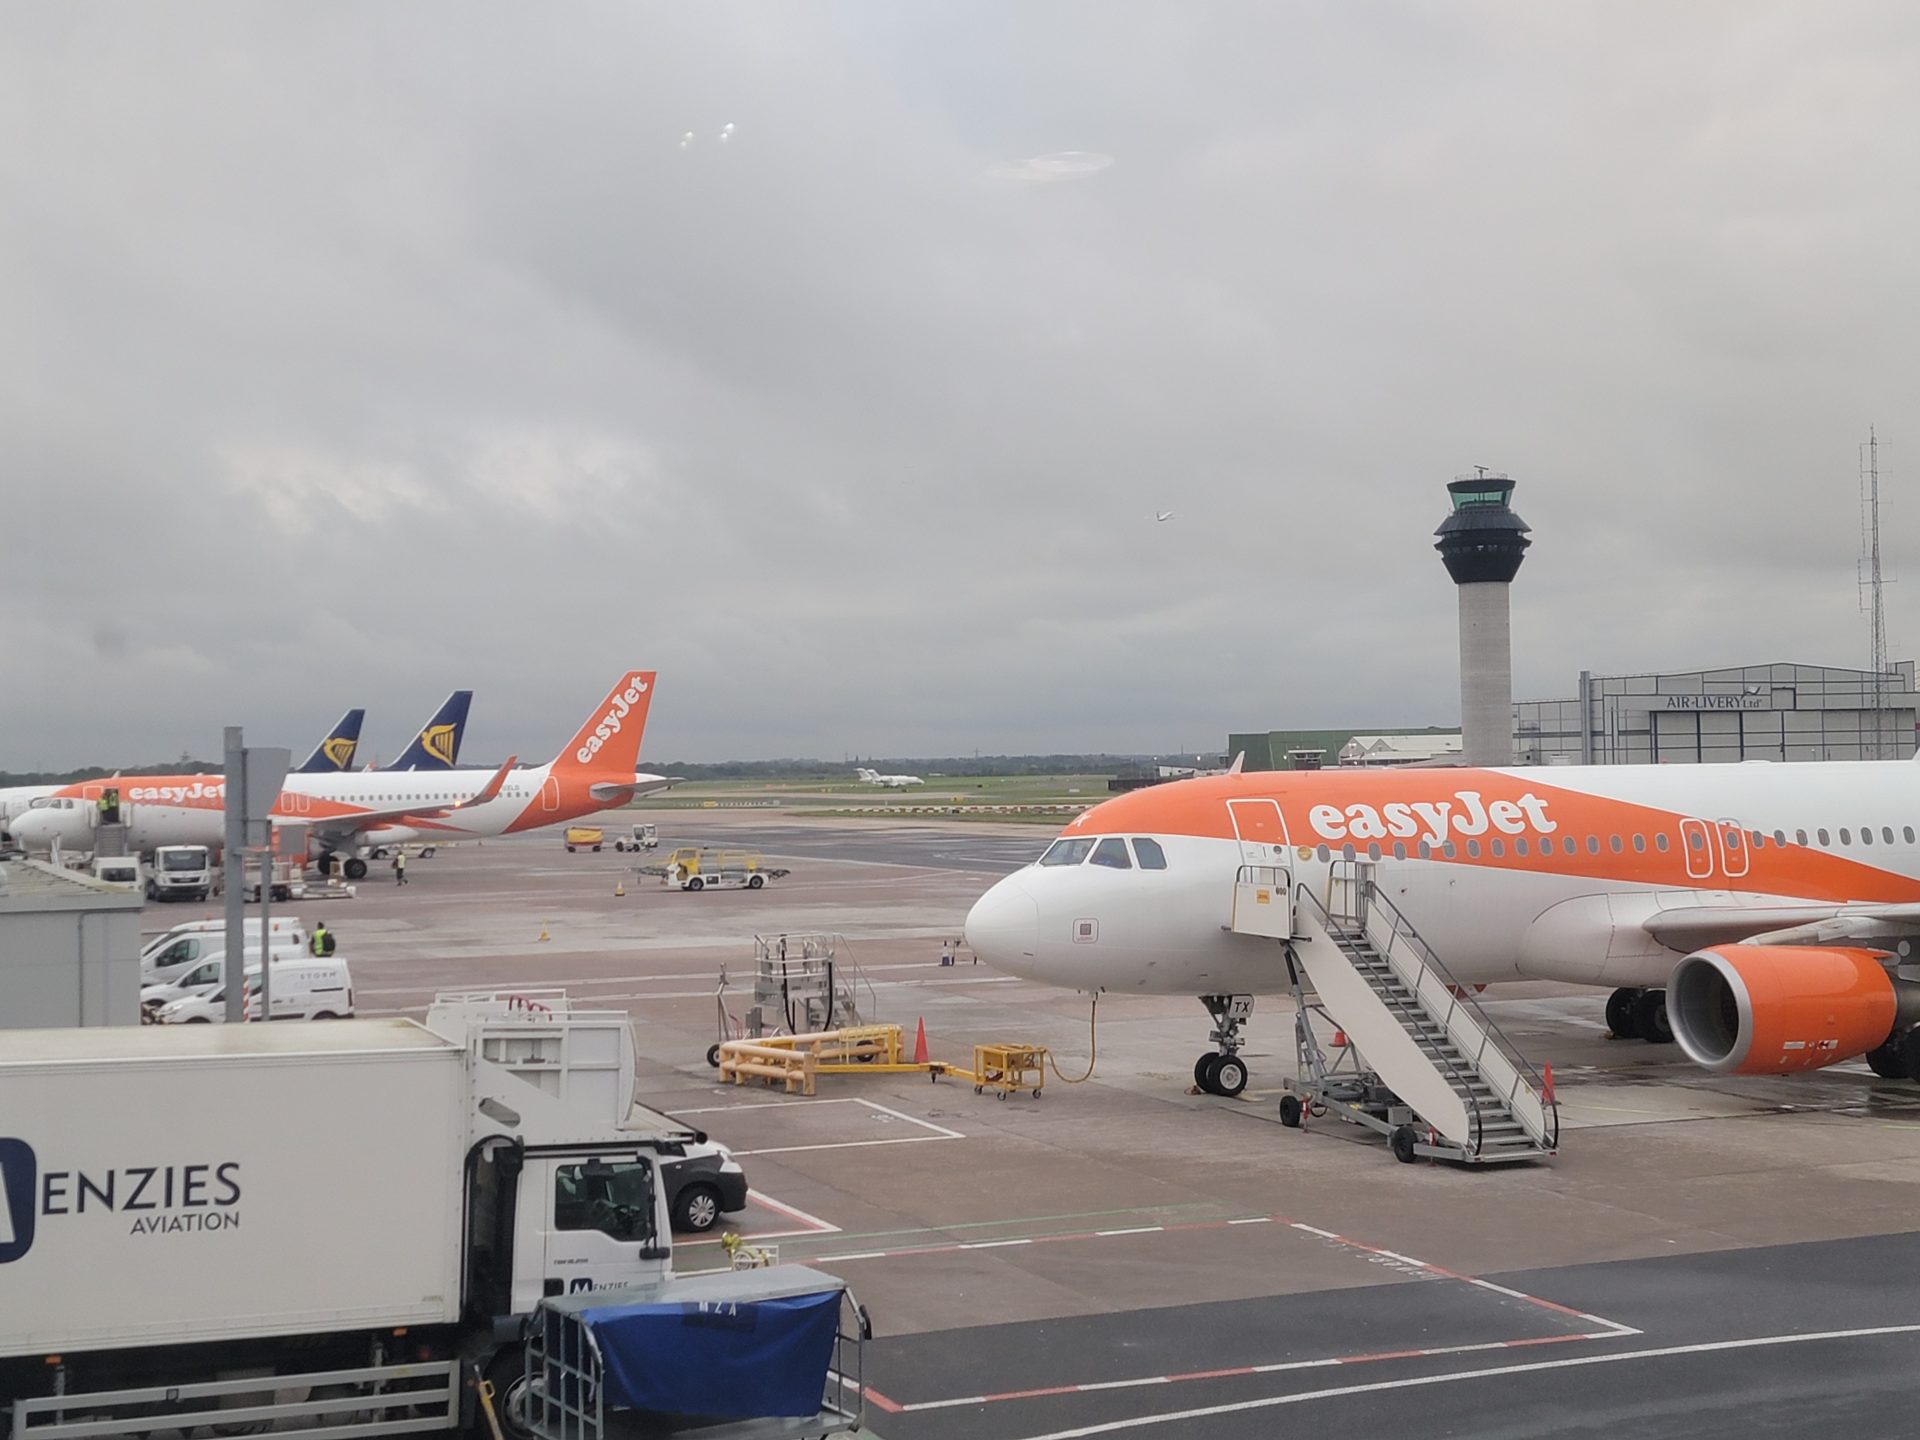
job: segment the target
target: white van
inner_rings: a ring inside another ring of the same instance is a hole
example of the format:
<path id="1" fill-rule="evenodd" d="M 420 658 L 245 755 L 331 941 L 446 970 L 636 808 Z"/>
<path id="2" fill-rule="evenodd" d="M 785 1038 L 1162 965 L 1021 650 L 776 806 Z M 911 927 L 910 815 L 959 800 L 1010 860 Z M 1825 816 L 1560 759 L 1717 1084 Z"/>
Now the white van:
<path id="1" fill-rule="evenodd" d="M 146 943 L 139 954 L 143 984 L 172 980 L 205 959 L 225 952 L 225 921 L 205 920 L 179 924 Z M 273 937 L 273 949 L 305 951 L 308 939 L 306 928 L 298 919 L 270 919 L 270 933 Z M 243 928 L 249 951 L 257 956 L 260 937 L 260 924 L 257 916 L 244 921 Z"/>
<path id="2" fill-rule="evenodd" d="M 133 856 L 116 856 L 112 857 L 95 857 L 92 863 L 92 874 L 95 879 L 102 882 L 137 889 L 141 886 L 143 878 L 140 860 Z"/>
<path id="3" fill-rule="evenodd" d="M 351 1018 L 355 1011 L 350 973 L 345 961 L 337 957 L 288 959 L 283 964 L 277 956 L 272 971 L 272 1016 L 273 1020 Z M 222 1023 L 226 1017 L 224 986 L 207 993 L 190 995 L 162 1005 L 154 1015 L 158 1024 Z M 260 1019 L 257 965 L 247 972 L 247 1019 Z"/>
<path id="4" fill-rule="evenodd" d="M 224 952 L 217 940 L 210 942 L 203 937 L 185 937 L 197 950 L 199 962 L 176 968 L 170 978 L 158 978 L 143 982 L 140 999 L 143 1012 L 152 1012 L 164 1005 L 190 996 L 205 995 L 224 988 L 225 973 Z M 284 962 L 306 959 L 304 947 L 280 946 L 276 936 L 276 946 L 271 953 L 276 981 Z M 256 977 L 260 966 L 257 949 L 246 956 L 248 974 Z"/>

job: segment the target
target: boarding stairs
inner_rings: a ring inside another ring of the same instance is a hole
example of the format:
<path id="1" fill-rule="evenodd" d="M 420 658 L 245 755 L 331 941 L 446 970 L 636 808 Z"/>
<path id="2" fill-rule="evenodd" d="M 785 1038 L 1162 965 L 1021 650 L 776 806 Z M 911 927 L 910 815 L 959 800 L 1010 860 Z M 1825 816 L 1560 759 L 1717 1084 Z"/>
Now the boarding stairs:
<path id="1" fill-rule="evenodd" d="M 746 1033 L 753 1037 L 783 1033 L 803 1034 L 845 1029 L 870 1022 L 876 1008 L 874 992 L 840 935 L 815 933 L 755 937 L 755 964 L 752 1003 L 746 1013 Z M 863 993 L 866 1002 L 864 1019 L 861 1004 Z"/>
<path id="2" fill-rule="evenodd" d="M 1296 1101 L 1293 1116 L 1332 1113 L 1387 1133 L 1398 1159 L 1426 1156 L 1479 1164 L 1535 1159 L 1558 1152 L 1558 1110 L 1549 1085 L 1382 892 L 1369 862 L 1335 862 L 1321 894 L 1302 884 L 1282 912 L 1242 907 L 1239 885 L 1283 894 L 1275 867 L 1244 866 L 1237 885 L 1234 929 L 1271 936 L 1277 927 L 1290 931 L 1283 941 L 1295 995 L 1299 1076 L 1287 1086 Z M 1345 1036 L 1348 1046 L 1330 1062 L 1312 1024 L 1316 1013 Z"/>

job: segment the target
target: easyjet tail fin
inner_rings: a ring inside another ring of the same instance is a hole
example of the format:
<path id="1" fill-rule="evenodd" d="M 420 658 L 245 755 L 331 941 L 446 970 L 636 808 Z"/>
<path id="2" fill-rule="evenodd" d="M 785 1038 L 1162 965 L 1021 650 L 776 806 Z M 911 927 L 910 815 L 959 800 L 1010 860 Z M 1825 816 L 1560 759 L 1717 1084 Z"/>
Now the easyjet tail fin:
<path id="1" fill-rule="evenodd" d="M 451 694 L 417 735 L 404 753 L 387 769 L 397 771 L 449 770 L 456 767 L 472 695 L 470 690 L 457 690 Z"/>
<path id="2" fill-rule="evenodd" d="M 630 782 L 634 776 L 657 672 L 637 671 L 626 674 L 599 705 L 553 762 L 553 772 L 584 771 L 597 776 L 618 777 Z"/>
<path id="3" fill-rule="evenodd" d="M 364 709 L 356 708 L 347 712 L 294 773 L 330 773 L 346 771 L 351 769 L 364 716 Z"/>

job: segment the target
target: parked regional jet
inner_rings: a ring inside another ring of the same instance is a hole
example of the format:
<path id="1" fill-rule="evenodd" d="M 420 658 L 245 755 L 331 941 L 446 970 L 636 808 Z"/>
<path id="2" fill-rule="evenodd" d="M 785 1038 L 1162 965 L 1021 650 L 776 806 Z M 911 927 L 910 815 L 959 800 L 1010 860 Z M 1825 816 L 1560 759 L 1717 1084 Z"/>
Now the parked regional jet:
<path id="1" fill-rule="evenodd" d="M 860 783 L 892 788 L 901 788 L 919 785 L 925 783 L 920 776 L 899 774 L 893 775 L 882 775 L 869 768 L 858 768 L 856 772 Z"/>
<path id="2" fill-rule="evenodd" d="M 965 937 L 981 958 L 1010 973 L 1079 990 L 1198 995 L 1216 1018 L 1219 1048 L 1195 1065 L 1204 1089 L 1228 1057 L 1227 1094 L 1247 1083 L 1238 1034 L 1251 996 L 1290 988 L 1279 945 L 1230 930 L 1235 880 L 1246 866 L 1277 877 L 1276 891 L 1303 906 L 1359 863 L 1460 985 L 1532 978 L 1611 988 L 1605 1016 L 1616 1034 L 1678 1040 L 1690 1058 L 1715 1073 L 1790 1073 L 1864 1056 L 1876 1075 L 1920 1079 L 1920 982 L 1901 972 L 1920 936 L 1920 762 L 1887 762 L 1252 773 L 1182 780 L 1111 798 L 1078 816 L 1036 862 L 997 883 L 971 908 Z"/>
<path id="3" fill-rule="evenodd" d="M 295 827 L 306 835 L 309 853 L 323 860 L 340 853 L 349 879 L 365 876 L 361 849 L 429 838 L 439 842 L 511 833 L 565 822 L 673 784 L 667 777 L 634 772 L 655 681 L 655 672 L 632 672 L 622 678 L 553 762 L 518 771 L 512 758 L 496 771 L 386 772 L 289 776 L 273 812 L 277 830 Z M 123 776 L 60 787 L 13 821 L 13 836 L 26 848 L 87 848 L 98 796 L 105 785 L 119 786 L 130 847 L 139 850 L 170 843 L 220 844 L 225 778 L 212 774 L 188 776 Z"/>

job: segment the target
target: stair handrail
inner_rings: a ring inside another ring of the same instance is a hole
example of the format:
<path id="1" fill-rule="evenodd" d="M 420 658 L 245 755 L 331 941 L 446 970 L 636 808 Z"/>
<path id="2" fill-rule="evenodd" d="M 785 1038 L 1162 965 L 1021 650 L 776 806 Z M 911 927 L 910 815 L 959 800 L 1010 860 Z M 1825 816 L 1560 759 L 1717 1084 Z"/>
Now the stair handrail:
<path id="1" fill-rule="evenodd" d="M 1372 909 L 1384 910 L 1391 922 L 1387 945 L 1374 941 L 1391 968 L 1399 969 L 1394 963 L 1394 942 L 1403 938 L 1420 964 L 1417 972 L 1402 977 L 1419 1001 L 1424 994 L 1418 980 L 1429 972 L 1441 983 L 1450 1001 L 1445 1014 L 1431 1015 L 1451 1035 L 1455 1016 L 1461 1016 L 1480 1039 L 1480 1050 L 1470 1059 L 1483 1074 L 1486 1047 L 1490 1042 L 1513 1074 L 1505 1101 L 1508 1110 L 1544 1150 L 1558 1151 L 1559 1129 L 1558 1097 L 1550 1098 L 1543 1077 L 1520 1049 L 1504 1033 L 1467 987 L 1459 983 L 1434 951 L 1370 875 L 1361 875 L 1361 862 L 1339 861 L 1329 867 L 1329 885 L 1343 885 L 1354 898 L 1357 914 L 1351 917 L 1374 940 L 1367 916 Z M 1514 1103 L 1522 1088 L 1540 1113 L 1537 1119 Z M 1349 875 L 1335 876 L 1335 869 L 1348 869 Z M 1373 862 L 1364 862 L 1369 873 Z"/>
<path id="2" fill-rule="evenodd" d="M 1469 1076 L 1463 1073 L 1453 1061 L 1436 1047 L 1435 1053 L 1429 1054 L 1423 1049 L 1421 1053 L 1444 1069 L 1451 1080 L 1457 1082 L 1457 1091 L 1468 1116 L 1470 1129 L 1470 1153 L 1478 1155 L 1484 1140 L 1482 1118 L 1477 1098 L 1473 1096 Z M 1413 990 L 1415 1008 L 1409 1009 L 1408 1005 L 1390 993 L 1373 988 L 1374 996 L 1396 1013 L 1402 1022 L 1402 1028 L 1417 1038 L 1419 1021 L 1431 1018 L 1419 1007 L 1417 990 Z M 1315 895 L 1307 884 L 1303 883 L 1298 887 L 1298 896 L 1315 911 L 1329 936 L 1337 935 L 1336 922 L 1347 917 L 1335 917 L 1329 905 Z M 1392 959 L 1382 950 L 1382 957 L 1392 969 Z"/>

